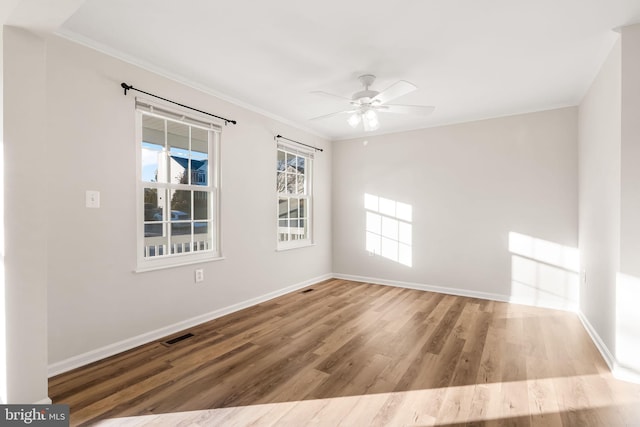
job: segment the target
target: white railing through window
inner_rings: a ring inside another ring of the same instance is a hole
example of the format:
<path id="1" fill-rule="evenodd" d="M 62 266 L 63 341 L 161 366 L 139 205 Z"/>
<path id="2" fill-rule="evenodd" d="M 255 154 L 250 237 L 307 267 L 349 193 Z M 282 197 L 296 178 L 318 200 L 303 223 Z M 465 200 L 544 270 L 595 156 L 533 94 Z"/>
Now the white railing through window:
<path id="1" fill-rule="evenodd" d="M 187 235 L 188 236 L 173 236 L 170 243 L 168 243 L 166 238 L 160 237 L 149 237 L 145 239 L 144 252 L 144 257 L 154 257 L 184 253 L 198 252 L 212 250 L 211 240 L 211 236 L 204 235 L 199 239 L 191 241 L 191 237 Z"/>

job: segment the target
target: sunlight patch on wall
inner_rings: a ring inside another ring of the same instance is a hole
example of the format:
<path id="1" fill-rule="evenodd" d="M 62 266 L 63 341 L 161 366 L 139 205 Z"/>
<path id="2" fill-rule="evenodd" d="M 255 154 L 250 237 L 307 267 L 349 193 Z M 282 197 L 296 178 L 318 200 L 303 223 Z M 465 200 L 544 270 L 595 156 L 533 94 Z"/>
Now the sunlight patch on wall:
<path id="1" fill-rule="evenodd" d="M 565 246 L 545 240 L 514 232 L 509 232 L 509 251 L 511 255 L 511 299 L 515 302 L 572 310 L 577 309 L 579 294 L 579 249 Z"/>
<path id="2" fill-rule="evenodd" d="M 640 278 L 620 273 L 617 274 L 616 303 L 616 333 L 615 356 L 619 365 L 624 368 L 640 373 L 640 310 L 638 306 L 640 302 Z"/>
<path id="3" fill-rule="evenodd" d="M 364 204 L 366 215 L 366 248 L 368 252 L 410 267 L 412 266 L 412 206 L 408 204 L 365 193 Z"/>

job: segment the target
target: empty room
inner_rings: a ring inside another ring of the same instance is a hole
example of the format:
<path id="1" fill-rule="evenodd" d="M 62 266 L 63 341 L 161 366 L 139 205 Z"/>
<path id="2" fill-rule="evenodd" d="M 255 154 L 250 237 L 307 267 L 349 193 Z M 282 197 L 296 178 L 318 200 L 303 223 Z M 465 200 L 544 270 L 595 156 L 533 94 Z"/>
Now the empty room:
<path id="1" fill-rule="evenodd" d="M 63 425 L 454 426 L 640 426 L 640 235 L 640 0 L 445 1 L 300 1 L 4 0 L 0 6 L 1 31 L 2 161 L 0 328 L 0 425 L 37 425 L 44 416 Z"/>

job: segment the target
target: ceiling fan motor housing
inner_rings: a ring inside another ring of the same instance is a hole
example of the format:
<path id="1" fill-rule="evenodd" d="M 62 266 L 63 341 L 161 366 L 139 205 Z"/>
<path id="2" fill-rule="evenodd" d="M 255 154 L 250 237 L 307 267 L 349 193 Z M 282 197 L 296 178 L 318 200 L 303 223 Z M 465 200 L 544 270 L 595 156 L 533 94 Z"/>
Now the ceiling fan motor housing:
<path id="1" fill-rule="evenodd" d="M 359 80 L 365 89 L 361 91 L 355 93 L 352 97 L 353 102 L 361 105 L 362 104 L 370 103 L 372 98 L 379 94 L 379 91 L 369 90 L 369 87 L 372 85 L 376 78 L 373 74 L 366 74 L 359 76 Z"/>
<path id="2" fill-rule="evenodd" d="M 370 103 L 373 98 L 380 93 L 378 91 L 368 90 L 364 90 L 358 92 L 353 95 L 352 100 L 354 103 L 359 104 L 363 104 Z"/>

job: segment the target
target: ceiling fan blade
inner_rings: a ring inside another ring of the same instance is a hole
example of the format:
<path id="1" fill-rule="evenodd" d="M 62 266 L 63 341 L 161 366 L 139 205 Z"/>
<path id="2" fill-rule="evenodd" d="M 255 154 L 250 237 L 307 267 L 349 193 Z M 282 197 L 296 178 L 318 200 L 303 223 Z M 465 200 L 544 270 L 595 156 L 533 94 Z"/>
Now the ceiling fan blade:
<path id="1" fill-rule="evenodd" d="M 339 115 L 344 114 L 348 114 L 353 113 L 359 111 L 357 110 L 343 110 L 345 111 L 340 111 L 316 117 L 309 119 L 310 120 L 318 120 L 328 118 Z"/>
<path id="2" fill-rule="evenodd" d="M 411 83 L 403 80 L 400 80 L 387 88 L 374 97 L 372 98 L 372 102 L 378 101 L 381 104 L 383 104 L 401 96 L 409 93 L 417 89 L 417 87 Z"/>
<path id="3" fill-rule="evenodd" d="M 432 114 L 436 107 L 430 106 L 404 105 L 387 104 L 388 105 L 383 105 L 377 108 L 380 112 L 396 113 L 403 114 L 424 115 L 424 116 Z"/>
<path id="4" fill-rule="evenodd" d="M 319 95 L 330 98 L 335 100 L 338 99 L 342 101 L 347 101 L 351 102 L 353 100 L 350 98 L 339 95 L 334 94 L 322 91 L 312 91 L 310 93 Z"/>

